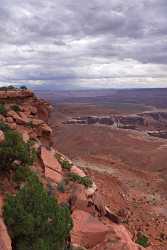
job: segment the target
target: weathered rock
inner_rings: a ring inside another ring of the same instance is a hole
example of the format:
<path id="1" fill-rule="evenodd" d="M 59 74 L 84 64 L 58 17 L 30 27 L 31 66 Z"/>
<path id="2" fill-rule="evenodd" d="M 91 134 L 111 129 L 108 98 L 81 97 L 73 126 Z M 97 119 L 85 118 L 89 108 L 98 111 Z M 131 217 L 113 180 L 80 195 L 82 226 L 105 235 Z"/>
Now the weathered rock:
<path id="1" fill-rule="evenodd" d="M 97 192 L 96 192 L 93 197 L 92 199 L 93 203 L 93 204 L 101 216 L 104 216 L 106 213 L 105 204 L 103 199 L 101 195 Z"/>
<path id="2" fill-rule="evenodd" d="M 15 120 L 20 118 L 18 114 L 13 110 L 11 110 L 7 112 L 7 116 L 10 117 L 11 117 Z"/>
<path id="3" fill-rule="evenodd" d="M 0 218 L 0 250 L 12 250 L 11 241 L 11 240 L 8 234 L 7 229 L 2 218 Z"/>
<path id="4" fill-rule="evenodd" d="M 83 185 L 78 184 L 74 184 L 69 198 L 69 203 L 72 210 L 77 209 L 87 211 L 88 206 L 88 202 L 85 192 L 85 187 L 84 189 Z"/>
<path id="5" fill-rule="evenodd" d="M 11 117 L 6 117 L 6 122 L 11 123 L 13 123 L 13 118 Z"/>
<path id="6" fill-rule="evenodd" d="M 0 250 L 12 250 L 11 241 L 11 240 L 7 231 L 7 229 L 2 217 L 2 209 L 4 204 L 4 200 L 2 196 L 0 196 Z"/>
<path id="7" fill-rule="evenodd" d="M 118 225 L 114 224 L 110 226 L 112 227 L 111 228 L 109 235 L 108 233 L 104 241 L 99 244 L 96 245 L 92 250 L 130 250 L 144 250 L 144 248 L 143 248 L 132 241 L 130 233 L 127 230 L 123 225 Z"/>
<path id="8" fill-rule="evenodd" d="M 38 126 L 44 123 L 45 122 L 39 119 L 32 119 L 32 125 L 34 126 Z"/>
<path id="9" fill-rule="evenodd" d="M 0 120 L 1 122 L 5 122 L 5 120 L 6 120 L 4 116 L 0 114 Z"/>
<path id="10" fill-rule="evenodd" d="M 17 128 L 17 124 L 15 122 L 13 123 L 8 123 L 8 125 L 10 128 L 15 130 Z"/>
<path id="11" fill-rule="evenodd" d="M 87 248 L 91 248 L 95 246 L 99 243 L 104 241 L 106 236 L 109 231 L 109 227 L 105 225 L 90 214 L 84 211 L 78 210 L 74 210 L 73 214 L 72 215 L 74 225 L 73 228 L 71 235 L 71 238 L 72 244 L 77 244 L 83 246 Z M 118 250 L 120 248 L 116 249 Z"/>
<path id="12" fill-rule="evenodd" d="M 52 129 L 46 124 L 45 123 L 41 125 L 40 124 L 39 131 L 39 135 L 41 136 L 45 136 L 49 137 L 52 133 Z"/>
<path id="13" fill-rule="evenodd" d="M 28 123 L 29 121 L 29 119 L 24 115 L 23 114 L 25 113 L 20 112 L 22 116 L 22 117 L 18 115 L 15 111 L 11 110 L 7 113 L 8 116 L 13 118 L 16 123 L 20 125 L 24 125 Z"/>
<path id="14" fill-rule="evenodd" d="M 21 99 L 29 97 L 33 97 L 34 94 L 33 93 L 31 90 L 12 90 L 8 91 L 0 91 L 0 98 L 3 99 L 12 99 L 14 98 Z"/>
<path id="15" fill-rule="evenodd" d="M 45 170 L 45 176 L 48 180 L 53 182 L 57 184 L 61 182 L 63 180 L 63 176 L 59 173 L 51 169 L 46 167 Z"/>
<path id="16" fill-rule="evenodd" d="M 79 168 L 75 166 L 72 166 L 70 171 L 72 171 L 70 172 L 78 175 L 81 177 L 85 177 L 86 175 L 84 172 L 84 171 Z"/>
<path id="17" fill-rule="evenodd" d="M 93 196 L 97 189 L 97 187 L 95 183 L 93 181 L 92 187 L 88 188 L 85 190 L 87 197 L 89 197 Z"/>
<path id="18" fill-rule="evenodd" d="M 28 132 L 26 131 L 22 131 L 21 135 L 22 134 L 23 141 L 26 143 L 30 140 L 30 137 Z"/>
<path id="19" fill-rule="evenodd" d="M 41 159 L 43 163 L 44 167 L 45 168 L 49 168 L 59 173 L 62 173 L 62 169 L 61 166 L 57 160 L 53 152 L 49 150 L 45 147 L 41 147 Z"/>
<path id="20" fill-rule="evenodd" d="M 3 131 L 1 129 L 0 132 L 0 143 L 3 143 L 5 140 L 5 136 Z"/>

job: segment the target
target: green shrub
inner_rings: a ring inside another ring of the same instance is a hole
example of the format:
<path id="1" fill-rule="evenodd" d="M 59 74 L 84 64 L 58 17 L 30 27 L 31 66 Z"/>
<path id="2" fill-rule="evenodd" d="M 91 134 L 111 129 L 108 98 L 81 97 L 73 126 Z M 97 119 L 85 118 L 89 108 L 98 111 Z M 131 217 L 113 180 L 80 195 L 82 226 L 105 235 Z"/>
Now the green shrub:
<path id="1" fill-rule="evenodd" d="M 70 180 L 74 182 L 78 182 L 78 183 L 83 185 L 88 188 L 89 187 L 93 186 L 92 185 L 92 179 L 91 181 L 90 177 L 86 176 L 85 177 L 81 177 L 78 175 L 74 173 L 69 173 L 68 177 L 69 177 Z"/>
<path id="2" fill-rule="evenodd" d="M 5 222 L 8 228 L 9 233 L 11 237 L 13 244 L 15 250 L 63 250 L 66 244 L 66 241 L 69 235 L 69 233 L 72 227 L 72 222 L 69 209 L 66 207 L 60 207 L 55 199 L 47 194 L 42 185 L 37 178 L 32 177 L 28 181 L 26 185 L 14 196 L 8 196 L 6 203 L 4 207 L 4 216 Z"/>
<path id="3" fill-rule="evenodd" d="M 9 126 L 6 124 L 2 122 L 0 122 L 0 130 L 4 131 L 2 132 L 6 132 L 10 130 L 11 130 Z"/>
<path id="4" fill-rule="evenodd" d="M 65 185 L 66 185 L 64 180 L 60 182 L 57 186 L 57 190 L 60 192 L 64 193 L 65 191 Z"/>
<path id="5" fill-rule="evenodd" d="M 145 248 L 149 246 L 150 245 L 149 240 L 149 238 L 145 235 L 140 232 L 137 234 L 137 238 L 136 243 L 144 247 Z"/>
<path id="6" fill-rule="evenodd" d="M 19 87 L 21 88 L 19 89 L 23 90 L 27 90 L 27 87 L 24 85 L 23 85 Z"/>
<path id="7" fill-rule="evenodd" d="M 63 169 L 65 169 L 70 170 L 73 164 L 72 165 L 69 161 L 65 160 L 59 160 L 60 163 Z"/>
<path id="8" fill-rule="evenodd" d="M 16 168 L 15 173 L 13 179 L 15 182 L 19 184 L 19 183 L 24 182 L 30 177 L 33 177 L 31 176 L 35 175 L 35 173 L 31 171 L 31 169 L 27 166 L 20 166 Z"/>
<path id="9" fill-rule="evenodd" d="M 21 161 L 22 165 L 32 165 L 33 162 L 36 158 L 36 153 L 34 149 L 28 144 L 30 143 L 25 143 L 22 138 L 21 135 L 14 131 L 10 130 L 6 132 L 5 133 L 5 141 L 1 144 L 0 145 L 0 158 L 1 162 L 0 166 L 0 170 L 9 170 L 12 166 L 13 168 L 13 163 L 16 159 L 17 160 Z"/>
<path id="10" fill-rule="evenodd" d="M 33 121 L 31 121 L 27 123 L 27 127 L 30 128 L 34 128 L 34 126 L 32 122 Z"/>
<path id="11" fill-rule="evenodd" d="M 11 106 L 11 109 L 16 112 L 20 112 L 21 110 L 19 106 L 20 105 L 15 104 Z"/>
<path id="12" fill-rule="evenodd" d="M 1 115 L 5 115 L 6 114 L 6 110 L 4 104 L 1 103 L 0 106 L 0 113 Z"/>

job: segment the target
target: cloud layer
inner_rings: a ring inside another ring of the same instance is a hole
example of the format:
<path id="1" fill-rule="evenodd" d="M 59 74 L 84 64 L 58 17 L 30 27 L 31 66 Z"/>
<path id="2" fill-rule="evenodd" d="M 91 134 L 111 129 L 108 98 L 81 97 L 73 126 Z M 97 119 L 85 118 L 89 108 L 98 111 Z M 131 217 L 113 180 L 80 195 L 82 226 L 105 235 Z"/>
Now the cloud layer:
<path id="1" fill-rule="evenodd" d="M 0 84 L 23 83 L 46 84 L 62 87 L 88 87 L 92 88 L 107 87 L 167 87 L 167 0 L 159 0 L 96 0 L 87 1 L 79 0 L 75 1 L 69 0 L 0 0 Z"/>

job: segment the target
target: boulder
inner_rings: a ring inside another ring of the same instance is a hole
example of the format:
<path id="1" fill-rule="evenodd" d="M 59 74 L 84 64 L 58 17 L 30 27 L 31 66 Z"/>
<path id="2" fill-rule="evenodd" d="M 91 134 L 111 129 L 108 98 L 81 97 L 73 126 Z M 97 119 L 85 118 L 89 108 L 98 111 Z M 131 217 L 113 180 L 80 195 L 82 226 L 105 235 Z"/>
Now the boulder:
<path id="1" fill-rule="evenodd" d="M 7 229 L 2 217 L 2 210 L 4 203 L 4 199 L 0 194 L 0 250 L 12 250 L 11 241 L 11 240 L 7 231 Z"/>
<path id="2" fill-rule="evenodd" d="M 61 182 L 63 180 L 63 176 L 59 173 L 51 169 L 46 167 L 45 170 L 45 175 L 46 179 L 53 182 L 57 184 Z"/>
<path id="3" fill-rule="evenodd" d="M 73 228 L 71 234 L 71 240 L 72 244 L 77 244 L 87 248 L 91 248 L 95 246 L 99 243 L 104 241 L 106 236 L 109 231 L 109 227 L 105 225 L 96 218 L 87 212 L 79 210 L 74 210 L 73 215 L 72 213 L 73 223 Z M 118 250 L 120 248 L 116 249 Z"/>
<path id="4" fill-rule="evenodd" d="M 52 130 L 48 125 L 44 123 L 45 124 L 40 125 L 39 130 L 39 136 L 50 136 L 52 134 Z"/>
<path id="5" fill-rule="evenodd" d="M 38 119 L 32 119 L 32 125 L 34 126 L 38 126 L 44 123 L 42 120 Z"/>
<path id="6" fill-rule="evenodd" d="M 3 131 L 1 129 L 0 132 L 0 143 L 3 143 L 5 140 L 5 136 Z"/>
<path id="7" fill-rule="evenodd" d="M 7 124 L 10 128 L 15 130 L 17 127 L 17 125 L 14 121 L 13 123 L 9 123 Z"/>
<path id="8" fill-rule="evenodd" d="M 85 192 L 85 188 L 81 185 L 77 183 L 73 185 L 72 190 L 70 194 L 69 201 L 70 206 L 72 210 L 77 209 L 87 211 L 88 209 L 88 202 Z"/>
<path id="9" fill-rule="evenodd" d="M 15 120 L 20 118 L 18 114 L 13 110 L 11 110 L 7 112 L 7 116 L 10 117 L 11 117 Z"/>
<path id="10" fill-rule="evenodd" d="M 6 122 L 9 123 L 13 123 L 13 118 L 11 117 L 6 117 Z"/>
<path id="11" fill-rule="evenodd" d="M 3 250 L 12 250 L 11 241 L 11 240 L 7 231 L 7 229 L 2 218 L 0 218 L 0 249 Z"/>
<path id="12" fill-rule="evenodd" d="M 93 181 L 92 187 L 88 188 L 85 190 L 87 197 L 90 197 L 94 195 L 97 189 L 97 187 L 95 183 Z"/>
<path id="13" fill-rule="evenodd" d="M 44 166 L 44 168 L 49 168 L 59 173 L 62 173 L 62 169 L 61 166 L 57 160 L 53 152 L 54 151 L 49 150 L 45 147 L 43 147 L 45 146 L 41 147 L 41 154 L 40 154 L 42 162 Z"/>
<path id="14" fill-rule="evenodd" d="M 1 114 L 0 115 L 0 120 L 1 122 L 5 122 L 6 121 L 5 117 Z"/>
<path id="15" fill-rule="evenodd" d="M 23 140 L 26 144 L 30 139 L 30 137 L 28 132 L 26 131 L 24 131 L 21 133 L 22 135 Z"/>
<path id="16" fill-rule="evenodd" d="M 104 241 L 96 245 L 92 250 L 130 250 L 144 250 L 144 248 L 138 245 L 132 241 L 131 236 L 127 229 L 122 225 L 118 225 L 114 224 L 110 226 L 112 227 L 111 228 L 110 233 L 108 233 Z"/>
<path id="17" fill-rule="evenodd" d="M 102 196 L 97 192 L 96 192 L 93 197 L 92 199 L 93 203 L 93 204 L 98 212 L 100 212 L 98 213 L 102 216 L 106 215 L 106 213 L 105 204 Z"/>
<path id="18" fill-rule="evenodd" d="M 79 168 L 75 166 L 72 166 L 70 171 L 72 171 L 70 172 L 78 175 L 81 177 L 85 177 L 86 175 L 84 172 L 84 171 Z"/>
<path id="19" fill-rule="evenodd" d="M 24 125 L 28 123 L 29 121 L 29 120 L 26 115 L 22 112 L 18 112 L 21 113 L 22 117 L 14 111 L 12 110 L 10 110 L 7 114 L 8 117 L 12 117 L 16 123 L 20 125 Z"/>

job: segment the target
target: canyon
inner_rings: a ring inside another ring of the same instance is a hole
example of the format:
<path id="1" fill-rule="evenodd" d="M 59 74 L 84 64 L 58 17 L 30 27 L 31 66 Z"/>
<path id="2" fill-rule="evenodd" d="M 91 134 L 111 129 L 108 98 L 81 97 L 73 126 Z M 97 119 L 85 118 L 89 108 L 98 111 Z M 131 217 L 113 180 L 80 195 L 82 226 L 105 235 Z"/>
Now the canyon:
<path id="1" fill-rule="evenodd" d="M 59 118 L 55 116 L 55 112 L 60 112 L 47 102 L 37 97 L 29 90 L 20 90 L 16 89 L 15 93 L 8 91 L 0 93 L 1 99 L 1 113 L 0 120 L 1 122 L 0 145 L 3 149 L 8 134 L 17 135 L 19 139 L 23 143 L 21 148 L 31 145 L 37 154 L 33 164 L 29 167 L 31 172 L 36 174 L 49 196 L 57 200 L 59 206 L 63 208 L 66 205 L 70 210 L 73 223 L 73 227 L 70 233 L 66 247 L 75 250 L 83 249 L 98 250 L 106 249 L 108 250 L 115 249 L 140 250 L 144 248 L 141 245 L 143 240 L 148 249 L 155 249 L 152 243 L 140 230 L 136 231 L 130 232 L 125 222 L 124 212 L 126 215 L 125 195 L 120 182 L 113 176 L 108 176 L 111 180 L 109 187 L 112 191 L 106 190 L 104 194 L 105 182 L 100 186 L 100 180 L 98 176 L 99 172 L 79 165 L 67 154 L 59 150 L 59 146 L 55 144 L 59 137 L 55 135 L 58 131 L 57 123 L 61 122 Z M 1 173 L 0 178 L 0 184 L 1 188 L 0 193 L 0 245 L 1 249 L 6 250 L 17 249 L 13 241 L 11 232 L 8 228 L 3 217 L 7 193 L 17 197 L 17 193 L 24 189 L 26 183 L 25 179 L 20 187 L 15 181 L 15 171 L 21 168 L 22 160 L 16 158 L 14 162 L 14 166 L 9 173 L 5 175 Z M 111 200 L 118 198 L 118 202 L 119 214 L 108 202 L 107 194 L 111 195 Z M 66 146 L 70 143 L 70 139 L 66 138 Z M 103 173 L 100 178 L 104 178 Z M 132 214 L 129 214 L 129 220 Z M 31 200 L 26 202 L 32 202 Z"/>

